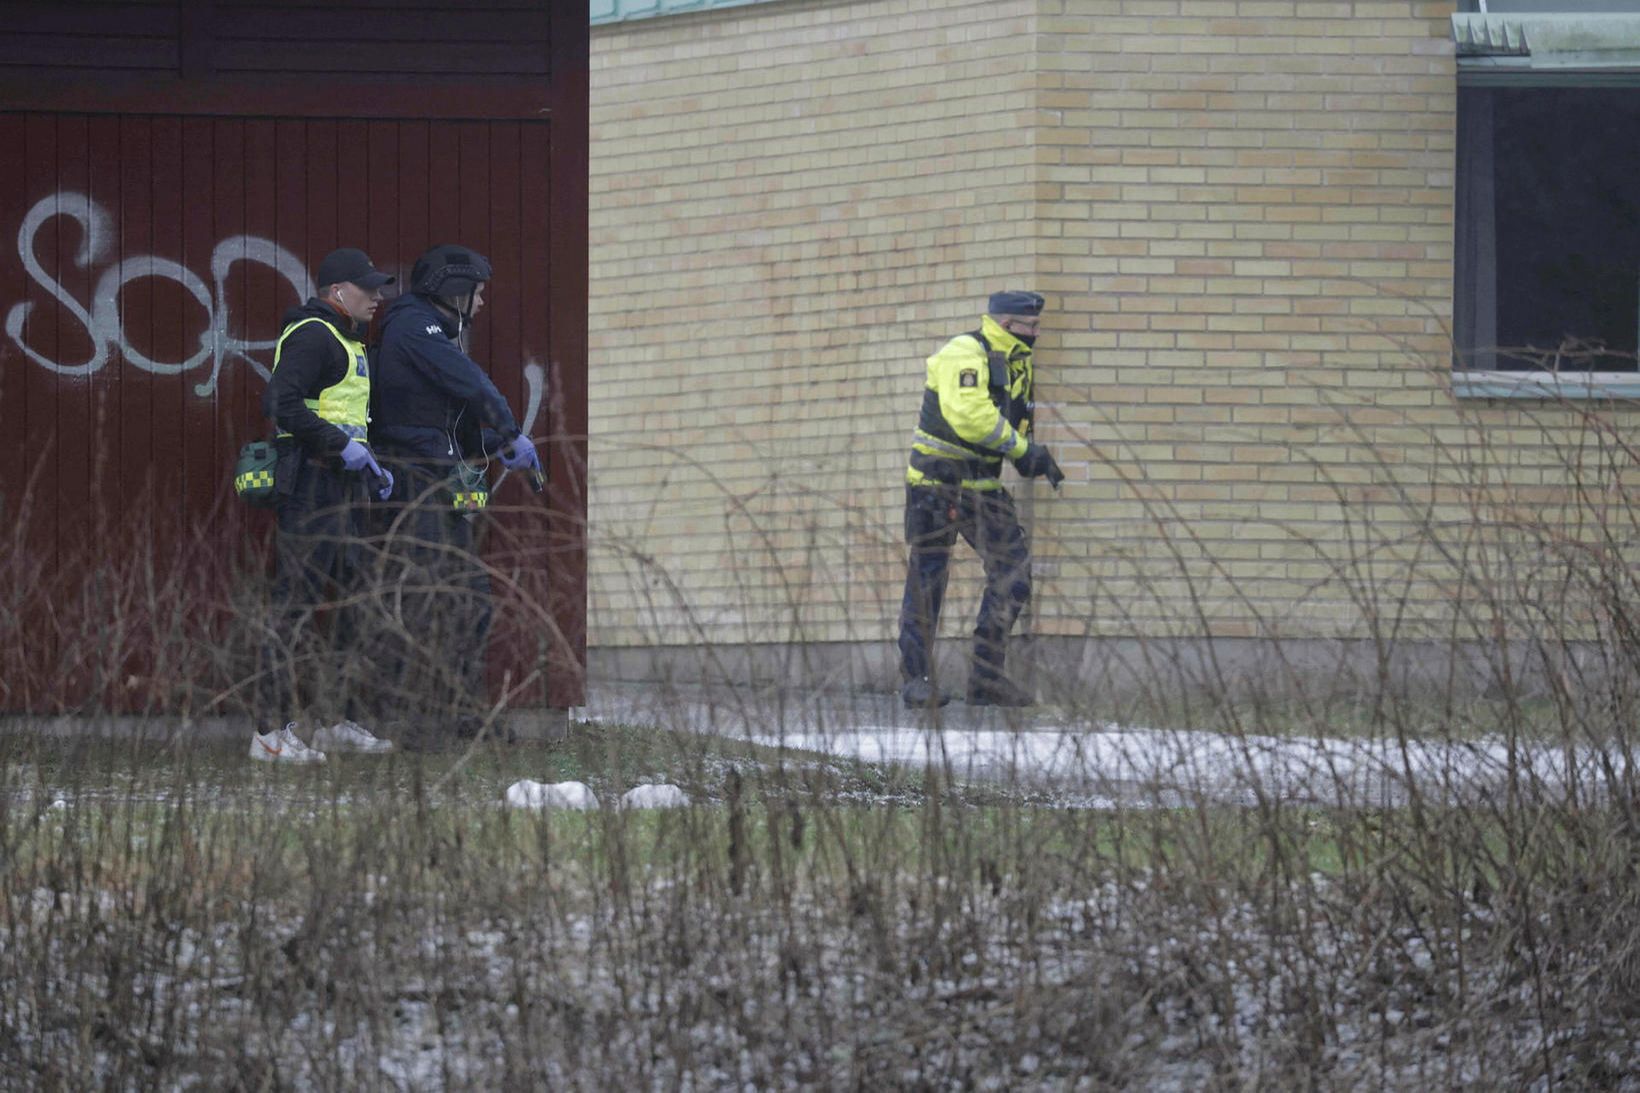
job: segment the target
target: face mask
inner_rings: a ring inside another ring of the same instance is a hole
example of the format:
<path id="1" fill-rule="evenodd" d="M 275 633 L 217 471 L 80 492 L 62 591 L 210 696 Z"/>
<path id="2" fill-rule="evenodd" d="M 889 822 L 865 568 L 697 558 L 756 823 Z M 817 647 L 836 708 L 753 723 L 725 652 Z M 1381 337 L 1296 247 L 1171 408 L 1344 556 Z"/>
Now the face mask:
<path id="1" fill-rule="evenodd" d="M 1015 333 L 1013 336 L 1020 342 L 1029 347 L 1033 347 L 1038 335 L 1033 334 L 1029 334 Z"/>

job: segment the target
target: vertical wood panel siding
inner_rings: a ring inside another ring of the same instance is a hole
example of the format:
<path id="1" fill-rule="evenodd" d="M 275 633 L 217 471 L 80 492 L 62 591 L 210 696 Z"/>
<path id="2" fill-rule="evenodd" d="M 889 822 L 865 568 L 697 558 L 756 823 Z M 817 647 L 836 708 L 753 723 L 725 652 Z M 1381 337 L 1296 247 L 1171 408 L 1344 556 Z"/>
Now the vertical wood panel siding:
<path id="1" fill-rule="evenodd" d="M 278 254 L 300 264 L 302 289 L 319 259 L 335 246 L 360 245 L 404 286 L 415 257 L 433 243 L 461 241 L 491 256 L 496 272 L 471 348 L 521 415 L 529 399 L 525 365 L 550 361 L 551 197 L 546 162 L 552 134 L 546 121 L 295 119 L 0 113 L 0 138 L 10 155 L 0 170 L 0 316 L 17 316 L 0 340 L 0 427 L 13 457 L 0 464 L 0 520 L 15 525 L 25 495 L 34 503 L 26 523 L 26 552 L 41 565 L 40 580 L 59 583 L 146 535 L 161 560 L 182 549 L 197 528 L 222 562 L 243 556 L 246 537 L 267 534 L 268 518 L 248 515 L 229 499 L 226 471 L 241 443 L 265 432 L 259 403 L 283 311 L 304 297 L 272 262 Z M 495 500 L 520 507 L 491 545 L 529 591 L 548 558 L 548 511 L 517 482 L 508 481 Z M 492 670 L 516 683 L 536 660 L 542 626 L 502 633 Z M 47 619 L 34 619 L 28 639 L 4 634 L 45 675 L 66 656 Z M 56 695 L 0 695 L 0 706 L 75 705 L 99 684 L 78 678 Z M 580 677 L 569 670 L 532 695 L 560 706 L 581 702 Z M 542 399 L 559 410 L 534 422 L 537 437 L 553 426 L 585 429 L 584 411 L 563 413 L 561 389 Z M 230 604 L 226 565 L 200 572 L 203 603 Z M 581 471 L 550 445 L 561 485 Z M 579 628 L 580 605 L 558 606 Z"/>

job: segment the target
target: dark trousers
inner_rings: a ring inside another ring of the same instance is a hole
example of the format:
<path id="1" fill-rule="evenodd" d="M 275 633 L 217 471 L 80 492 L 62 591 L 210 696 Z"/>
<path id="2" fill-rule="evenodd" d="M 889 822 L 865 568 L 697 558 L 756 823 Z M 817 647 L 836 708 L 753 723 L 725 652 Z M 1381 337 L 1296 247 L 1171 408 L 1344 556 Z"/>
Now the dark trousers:
<path id="1" fill-rule="evenodd" d="M 493 613 L 490 576 L 481 558 L 480 532 L 486 516 L 481 512 L 469 517 L 453 506 L 453 483 L 448 466 L 383 458 L 382 463 L 396 478 L 391 502 L 375 508 L 374 522 L 382 563 L 375 602 L 382 619 L 373 643 L 377 675 L 373 704 L 385 719 L 408 722 L 402 731 L 437 737 L 447 730 L 459 732 L 483 718 L 486 705 L 485 660 Z"/>
<path id="2" fill-rule="evenodd" d="M 1030 596 L 1029 546 L 1010 495 L 1005 491 L 976 491 L 947 486 L 906 486 L 905 530 L 909 559 L 901 610 L 899 644 L 902 673 L 907 680 L 930 675 L 932 649 L 948 579 L 951 552 L 959 535 L 975 550 L 982 562 L 986 581 L 974 634 L 972 680 L 1002 676 L 1009 632 Z"/>
<path id="3" fill-rule="evenodd" d="M 267 633 L 262 643 L 256 714 L 259 731 L 269 731 L 313 705 L 327 719 L 358 716 L 351 700 L 365 666 L 359 658 L 360 604 L 358 599 L 365 531 L 365 493 L 360 475 L 328 468 L 293 451 L 281 455 L 277 516 L 275 574 Z M 338 606 L 327 629 L 317 625 L 316 614 L 329 603 Z"/>

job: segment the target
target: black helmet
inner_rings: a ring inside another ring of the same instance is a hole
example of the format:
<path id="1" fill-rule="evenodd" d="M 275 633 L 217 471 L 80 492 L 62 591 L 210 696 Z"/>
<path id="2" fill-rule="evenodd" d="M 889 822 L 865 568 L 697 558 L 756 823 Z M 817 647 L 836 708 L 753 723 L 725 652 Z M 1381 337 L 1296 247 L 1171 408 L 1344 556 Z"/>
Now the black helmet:
<path id="1" fill-rule="evenodd" d="M 413 293 L 448 297 L 465 296 L 474 291 L 478 285 L 491 279 L 492 271 L 490 264 L 485 257 L 469 248 L 450 244 L 433 246 L 415 262 L 412 270 L 410 288 Z"/>

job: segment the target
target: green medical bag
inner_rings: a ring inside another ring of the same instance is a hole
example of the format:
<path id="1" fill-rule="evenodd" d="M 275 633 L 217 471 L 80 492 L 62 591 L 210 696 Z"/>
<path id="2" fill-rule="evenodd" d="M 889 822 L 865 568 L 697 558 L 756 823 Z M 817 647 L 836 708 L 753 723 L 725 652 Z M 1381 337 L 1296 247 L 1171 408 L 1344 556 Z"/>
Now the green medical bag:
<path id="1" fill-rule="evenodd" d="M 261 508 L 273 507 L 276 499 L 275 476 L 278 455 L 274 442 L 266 440 L 258 440 L 246 444 L 241 450 L 235 463 L 233 474 L 233 486 L 238 497 L 248 505 Z"/>

